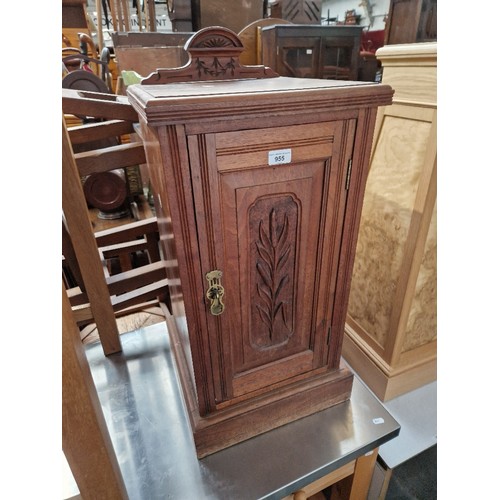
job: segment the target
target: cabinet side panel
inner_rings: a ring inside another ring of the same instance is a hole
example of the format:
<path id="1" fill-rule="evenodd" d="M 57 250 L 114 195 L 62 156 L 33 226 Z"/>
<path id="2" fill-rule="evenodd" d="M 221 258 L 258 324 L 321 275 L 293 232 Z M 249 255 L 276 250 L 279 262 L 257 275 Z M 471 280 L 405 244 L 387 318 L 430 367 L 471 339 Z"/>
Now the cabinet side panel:
<path id="1" fill-rule="evenodd" d="M 155 207 L 155 211 L 158 221 L 161 249 L 166 266 L 173 311 L 174 316 L 178 317 L 185 316 L 184 301 L 179 274 L 179 269 L 176 246 L 173 232 L 171 212 L 169 204 L 169 199 L 165 195 L 167 182 L 165 170 L 162 165 L 162 155 L 157 130 L 143 125 L 141 134 L 145 145 L 146 155 L 148 164 L 148 172 L 151 182 L 151 191 L 153 195 Z"/>
<path id="2" fill-rule="evenodd" d="M 402 351 L 406 352 L 433 341 L 437 338 L 437 312 L 436 308 L 437 298 L 437 284 L 436 280 L 437 270 L 437 226 L 436 207 L 435 205 L 430 225 L 428 234 L 425 245 L 424 253 L 418 277 L 412 304 L 409 315 L 405 335 L 405 339 Z"/>
<path id="3" fill-rule="evenodd" d="M 267 66 L 276 71 L 277 71 L 276 43 L 276 30 L 271 27 L 265 27 L 260 31 L 261 43 L 261 63 L 266 66 Z"/>
<path id="4" fill-rule="evenodd" d="M 358 119 L 355 123 L 354 145 L 352 156 L 352 166 L 349 183 L 346 179 L 347 197 L 341 243 L 336 286 L 334 297 L 334 302 L 332 322 L 332 337 L 329 347 L 329 358 L 328 363 L 330 367 L 339 367 L 350 289 L 362 208 L 367 179 L 370 155 L 376 115 L 376 108 L 369 108 L 360 111 Z M 351 135 L 346 134 L 346 145 L 350 142 L 347 138 Z M 353 123 L 348 129 L 354 128 Z"/>
<path id="5" fill-rule="evenodd" d="M 386 115 L 378 141 L 374 149 L 370 171 L 365 194 L 349 301 L 349 314 L 381 347 L 386 344 L 397 283 L 403 261 L 405 245 L 407 237 L 430 129 L 428 122 Z"/>
<path id="6" fill-rule="evenodd" d="M 191 380 L 196 387 L 200 414 L 206 412 L 210 401 L 214 399 L 210 392 L 211 385 L 204 382 L 212 377 L 208 359 L 208 349 L 204 348 L 205 336 L 202 335 L 203 321 L 195 307 L 197 290 L 196 283 L 200 281 L 197 273 L 199 269 L 196 240 L 196 230 L 190 222 L 194 220 L 193 207 L 185 193 L 190 191 L 190 180 L 183 167 L 188 163 L 183 127 L 172 126 L 155 128 L 144 126 L 142 130 L 158 220 L 161 246 L 167 268 L 172 305 L 173 318 L 177 332 L 176 337 L 182 346 L 182 351 L 189 369 Z M 197 336 L 201 339 L 194 345 L 192 336 Z M 198 347 L 193 350 L 192 345 Z"/>
<path id="7" fill-rule="evenodd" d="M 179 330 L 183 350 L 193 377 L 192 361 L 187 330 L 185 323 L 185 308 L 183 292 L 180 279 L 178 258 L 172 223 L 172 219 L 169 199 L 167 195 L 167 174 L 162 162 L 162 153 L 158 136 L 158 130 L 143 126 L 142 132 L 148 164 L 148 170 L 151 181 L 151 188 L 155 204 L 155 211 L 158 221 L 161 248 L 166 267 L 172 306 L 172 312 Z"/>

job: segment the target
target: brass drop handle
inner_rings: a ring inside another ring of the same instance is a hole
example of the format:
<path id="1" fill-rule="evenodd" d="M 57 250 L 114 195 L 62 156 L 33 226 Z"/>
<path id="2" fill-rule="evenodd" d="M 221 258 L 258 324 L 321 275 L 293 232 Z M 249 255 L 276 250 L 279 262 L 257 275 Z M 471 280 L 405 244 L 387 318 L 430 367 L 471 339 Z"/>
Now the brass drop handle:
<path id="1" fill-rule="evenodd" d="M 206 292 L 206 297 L 211 301 L 210 310 L 211 314 L 216 316 L 221 314 L 224 310 L 224 303 L 221 301 L 225 291 L 221 283 L 222 272 L 218 270 L 214 270 L 209 272 L 205 276 L 209 283 L 209 287 Z"/>

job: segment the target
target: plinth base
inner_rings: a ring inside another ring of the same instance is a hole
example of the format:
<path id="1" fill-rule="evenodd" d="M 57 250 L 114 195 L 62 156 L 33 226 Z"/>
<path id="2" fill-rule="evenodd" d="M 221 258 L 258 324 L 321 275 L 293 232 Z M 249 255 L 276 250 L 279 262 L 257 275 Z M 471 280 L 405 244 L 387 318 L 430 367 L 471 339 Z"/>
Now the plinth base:
<path id="1" fill-rule="evenodd" d="M 435 348 L 435 342 L 415 349 L 411 352 L 407 353 L 406 357 L 402 356 L 399 364 L 391 367 L 381 356 L 368 346 L 356 333 L 353 328 L 346 324 L 342 354 L 346 361 L 381 401 L 385 402 L 408 392 L 412 391 L 437 379 L 437 356 Z"/>
<path id="2" fill-rule="evenodd" d="M 345 366 L 288 385 L 217 411 L 203 417 L 199 414 L 195 389 L 181 344 L 181 340 L 174 319 L 170 317 L 166 319 L 172 349 L 176 363 L 176 368 L 192 430 L 198 458 L 201 458 L 286 424 L 348 400 L 351 394 L 353 379 L 353 373 Z"/>

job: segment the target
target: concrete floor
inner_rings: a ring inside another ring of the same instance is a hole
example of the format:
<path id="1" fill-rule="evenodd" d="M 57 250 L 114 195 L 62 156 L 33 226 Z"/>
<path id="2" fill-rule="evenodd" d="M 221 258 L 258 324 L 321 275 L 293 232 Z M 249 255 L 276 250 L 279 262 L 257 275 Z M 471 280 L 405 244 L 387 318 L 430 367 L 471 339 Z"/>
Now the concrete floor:
<path id="1" fill-rule="evenodd" d="M 437 445 L 434 445 L 406 462 L 398 466 L 393 470 L 386 495 L 385 500 L 433 500 L 437 499 Z"/>
<path id="2" fill-rule="evenodd" d="M 401 425 L 400 435 L 380 447 L 378 461 L 372 479 L 368 500 L 433 500 L 437 495 L 437 382 L 433 382 L 382 404 Z"/>

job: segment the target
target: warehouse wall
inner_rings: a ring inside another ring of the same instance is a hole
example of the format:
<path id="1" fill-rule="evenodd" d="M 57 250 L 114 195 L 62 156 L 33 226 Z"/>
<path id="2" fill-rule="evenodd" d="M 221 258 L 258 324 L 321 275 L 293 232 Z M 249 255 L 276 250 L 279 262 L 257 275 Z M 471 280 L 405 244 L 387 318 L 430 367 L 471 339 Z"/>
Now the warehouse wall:
<path id="1" fill-rule="evenodd" d="M 388 15 L 390 3 L 390 0 L 377 0 L 376 3 L 369 0 L 322 0 L 322 18 L 335 17 L 340 21 L 345 20 L 345 12 L 351 10 L 355 10 L 357 15 L 361 15 L 361 25 L 371 30 L 383 30 L 385 27 L 384 18 Z M 371 7 L 371 20 L 369 14 L 370 5 Z"/>

